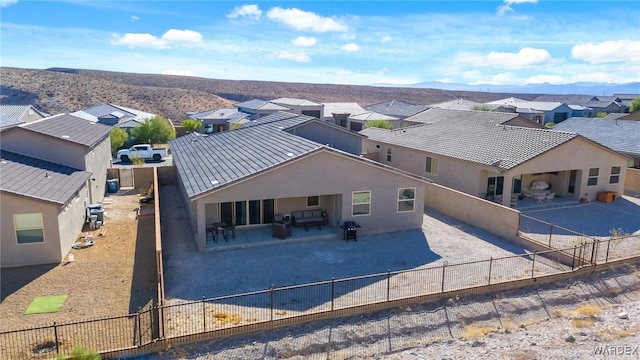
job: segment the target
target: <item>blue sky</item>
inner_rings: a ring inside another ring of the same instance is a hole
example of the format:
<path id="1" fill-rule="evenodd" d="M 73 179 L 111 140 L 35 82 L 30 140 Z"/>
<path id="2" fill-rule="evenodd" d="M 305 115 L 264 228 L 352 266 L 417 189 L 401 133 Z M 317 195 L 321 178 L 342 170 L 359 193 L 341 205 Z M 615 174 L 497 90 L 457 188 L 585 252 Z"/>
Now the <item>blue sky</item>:
<path id="1" fill-rule="evenodd" d="M 473 1 L 288 1 L 273 2 L 253 1 L 91 1 L 83 0 L 52 1 L 0 0 L 0 66 L 42 69 L 53 67 L 65 67 L 129 72 L 185 75 L 223 79 L 370 85 L 390 84 L 401 85 L 438 81 L 449 83 L 511 85 L 544 83 L 561 84 L 585 81 L 615 83 L 640 82 L 640 1 L 555 1 L 533 0 Z"/>

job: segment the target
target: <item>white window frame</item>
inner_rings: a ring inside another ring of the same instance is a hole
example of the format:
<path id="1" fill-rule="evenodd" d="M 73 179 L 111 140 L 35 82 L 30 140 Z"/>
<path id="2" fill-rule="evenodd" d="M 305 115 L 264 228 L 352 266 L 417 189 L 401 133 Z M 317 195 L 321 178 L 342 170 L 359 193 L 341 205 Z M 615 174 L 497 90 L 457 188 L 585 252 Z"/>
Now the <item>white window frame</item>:
<path id="1" fill-rule="evenodd" d="M 621 171 L 621 166 L 612 166 L 611 169 L 610 173 L 609 184 L 619 184 L 620 177 Z"/>
<path id="2" fill-rule="evenodd" d="M 320 205 L 320 196 L 307 196 L 306 199 L 306 207 L 308 208 L 315 207 L 319 207 Z M 312 198 L 317 198 L 317 203 L 314 205 L 310 205 L 309 202 L 309 200 Z"/>
<path id="3" fill-rule="evenodd" d="M 44 222 L 43 218 L 42 213 L 27 213 L 25 214 L 14 214 L 13 216 L 14 228 L 14 232 L 16 236 L 16 244 L 19 245 L 42 244 L 45 242 Z M 32 242 L 20 242 L 19 240 L 18 231 L 31 230 L 36 230 L 39 229 L 42 231 L 42 241 Z M 18 222 L 25 221 L 18 218 L 22 216 L 38 216 L 40 223 L 38 226 L 33 226 L 19 227 Z"/>
<path id="4" fill-rule="evenodd" d="M 398 213 L 413 212 L 416 210 L 415 209 L 416 187 L 406 187 L 404 188 L 400 188 L 399 187 L 398 192 L 397 202 L 398 200 L 397 208 Z M 401 198 L 401 194 L 407 190 L 412 190 L 413 192 L 413 198 Z M 400 210 L 400 204 L 403 203 L 411 203 L 411 210 Z"/>
<path id="5" fill-rule="evenodd" d="M 425 172 L 432 175 L 438 175 L 439 165 L 439 159 L 434 157 L 428 156 L 427 156 L 425 160 Z M 431 160 L 431 164 L 430 168 L 426 168 L 430 158 Z M 435 162 L 435 166 L 434 165 Z M 434 170 L 435 167 L 435 171 Z"/>
<path id="6" fill-rule="evenodd" d="M 362 190 L 358 191 L 353 191 L 352 194 L 352 202 L 351 215 L 355 217 L 360 216 L 367 216 L 371 215 L 371 204 L 372 194 L 371 190 Z M 368 193 L 369 195 L 369 201 L 367 202 L 354 202 L 355 198 L 355 197 L 357 193 Z M 354 212 L 354 208 L 357 204 L 359 206 L 364 205 L 368 205 L 368 212 L 365 214 L 355 214 Z"/>
<path id="7" fill-rule="evenodd" d="M 587 186 L 597 186 L 598 182 L 599 172 L 599 168 L 589 168 L 588 173 L 587 182 Z M 596 174 L 597 175 L 591 175 L 592 170 L 595 170 Z M 595 183 L 591 184 L 589 182 L 593 179 L 595 179 Z"/>

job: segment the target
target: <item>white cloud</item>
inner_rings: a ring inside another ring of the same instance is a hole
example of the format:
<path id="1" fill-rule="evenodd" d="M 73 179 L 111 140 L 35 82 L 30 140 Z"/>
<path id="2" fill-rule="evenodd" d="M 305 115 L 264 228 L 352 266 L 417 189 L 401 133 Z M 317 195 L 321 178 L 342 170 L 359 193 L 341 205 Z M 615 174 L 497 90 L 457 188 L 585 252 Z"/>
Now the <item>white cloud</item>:
<path id="1" fill-rule="evenodd" d="M 136 21 L 140 19 L 138 16 L 132 15 L 131 18 L 132 21 Z"/>
<path id="2" fill-rule="evenodd" d="M 146 33 L 127 33 L 122 36 L 115 34 L 112 37 L 111 44 L 132 47 L 162 49 L 168 49 L 172 43 L 180 43 L 184 44 L 189 43 L 198 43 L 202 42 L 202 36 L 200 33 L 190 30 L 184 30 L 170 29 L 159 38 L 153 35 Z"/>
<path id="3" fill-rule="evenodd" d="M 552 64 L 553 60 L 547 50 L 531 48 L 527 47 L 528 48 L 522 48 L 519 52 L 515 53 L 497 52 L 493 51 L 486 56 L 486 65 L 504 67 L 510 69 L 515 69 Z"/>
<path id="4" fill-rule="evenodd" d="M 282 51 L 275 54 L 275 57 L 280 59 L 291 60 L 293 61 L 306 63 L 311 61 L 311 58 L 306 54 L 302 52 L 301 52 Z"/>
<path id="5" fill-rule="evenodd" d="M 160 72 L 164 75 L 169 75 L 188 76 L 193 76 L 193 77 L 197 76 L 195 73 L 190 70 L 175 70 L 170 69 L 166 70 L 162 70 L 164 71 Z"/>
<path id="6" fill-rule="evenodd" d="M 253 20 L 257 20 L 261 18 L 262 12 L 256 4 L 252 4 L 248 5 L 239 6 L 234 8 L 231 13 L 227 14 L 227 17 L 232 19 L 241 18 L 245 18 Z"/>
<path id="7" fill-rule="evenodd" d="M 4 7 L 9 6 L 18 2 L 18 0 L 0 0 L 0 7 Z"/>
<path id="8" fill-rule="evenodd" d="M 592 64 L 598 64 L 616 62 L 640 62 L 640 41 L 624 40 L 617 40 L 615 41 L 607 41 L 595 44 L 590 43 L 574 45 L 571 50 L 571 54 L 573 58 L 583 60 Z"/>
<path id="9" fill-rule="evenodd" d="M 115 45 L 119 45 L 131 47 L 140 47 L 160 49 L 166 49 L 168 46 L 166 41 L 158 38 L 157 37 L 147 33 L 146 34 L 138 33 L 127 33 L 122 36 L 115 34 L 112 37 L 111 44 Z"/>
<path id="10" fill-rule="evenodd" d="M 279 7 L 274 7 L 267 12 L 267 17 L 272 20 L 279 22 L 292 27 L 297 30 L 302 30 L 318 32 L 347 32 L 349 27 L 333 18 L 323 17 L 312 12 L 308 12 L 295 8 L 284 9 Z"/>
<path id="11" fill-rule="evenodd" d="M 185 30 L 169 29 L 162 37 L 162 39 L 171 42 L 177 42 L 198 43 L 202 41 L 202 36 L 200 33 L 190 30 Z"/>
<path id="12" fill-rule="evenodd" d="M 497 13 L 500 17 L 501 16 L 508 12 L 512 12 L 514 11 L 512 7 L 512 5 L 516 4 L 529 3 L 534 3 L 534 4 L 538 2 L 538 0 L 504 0 L 503 5 L 499 6 L 497 9 Z"/>
<path id="13" fill-rule="evenodd" d="M 565 84 L 569 82 L 568 80 L 561 76 L 553 75 L 538 75 L 527 78 L 525 81 L 526 84 L 540 84 L 547 83 L 557 85 L 561 84 Z"/>
<path id="14" fill-rule="evenodd" d="M 310 37 L 300 36 L 293 40 L 292 39 L 292 43 L 297 46 L 304 47 L 308 47 L 316 45 L 317 41 L 318 40 L 314 37 Z"/>
<path id="15" fill-rule="evenodd" d="M 360 50 L 360 47 L 355 43 L 348 43 L 339 48 L 344 51 L 352 52 L 356 52 Z"/>
<path id="16" fill-rule="evenodd" d="M 339 70 L 335 72 L 334 75 L 339 76 L 351 76 L 353 73 L 351 71 L 347 70 Z"/>
<path id="17" fill-rule="evenodd" d="M 388 35 L 385 35 L 379 40 L 383 43 L 388 43 L 392 41 L 392 37 Z"/>
<path id="18" fill-rule="evenodd" d="M 469 82 L 470 85 L 518 85 L 522 84 L 522 80 L 514 75 L 513 73 L 507 72 L 506 73 L 502 73 L 490 76 L 485 76 L 480 79 L 475 81 Z"/>

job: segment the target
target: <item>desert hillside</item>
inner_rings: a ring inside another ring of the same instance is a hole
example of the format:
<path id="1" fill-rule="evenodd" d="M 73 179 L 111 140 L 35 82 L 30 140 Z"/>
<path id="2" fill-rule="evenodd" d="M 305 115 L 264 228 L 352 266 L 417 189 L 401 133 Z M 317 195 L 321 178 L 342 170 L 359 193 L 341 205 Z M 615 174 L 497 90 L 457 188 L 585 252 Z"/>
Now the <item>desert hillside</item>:
<path id="1" fill-rule="evenodd" d="M 45 70 L 39 70 L 4 67 L 0 69 L 2 103 L 10 104 L 31 104 L 48 113 L 72 112 L 107 102 L 162 115 L 177 124 L 186 117 L 186 112 L 229 106 L 236 102 L 259 98 L 267 100 L 283 97 L 302 98 L 319 102 L 356 102 L 363 106 L 396 99 L 416 104 L 432 104 L 459 98 L 480 102 L 485 102 L 515 95 L 503 93 L 453 91 L 434 89 L 295 83 L 209 79 L 195 77 L 128 73 L 60 68 Z M 520 98 L 531 99 L 538 95 L 520 94 Z"/>

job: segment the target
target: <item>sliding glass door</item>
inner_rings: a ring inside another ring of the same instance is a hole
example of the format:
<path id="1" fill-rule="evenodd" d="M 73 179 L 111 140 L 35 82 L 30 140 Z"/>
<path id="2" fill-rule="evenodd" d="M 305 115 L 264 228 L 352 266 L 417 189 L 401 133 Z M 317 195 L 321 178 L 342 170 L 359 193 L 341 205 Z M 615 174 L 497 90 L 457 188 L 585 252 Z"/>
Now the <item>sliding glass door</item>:
<path id="1" fill-rule="evenodd" d="M 267 224 L 272 223 L 274 211 L 274 199 L 267 199 L 263 200 L 255 200 L 220 203 L 220 213 L 221 221 L 230 224 L 234 221 L 236 226 L 252 225 Z"/>

